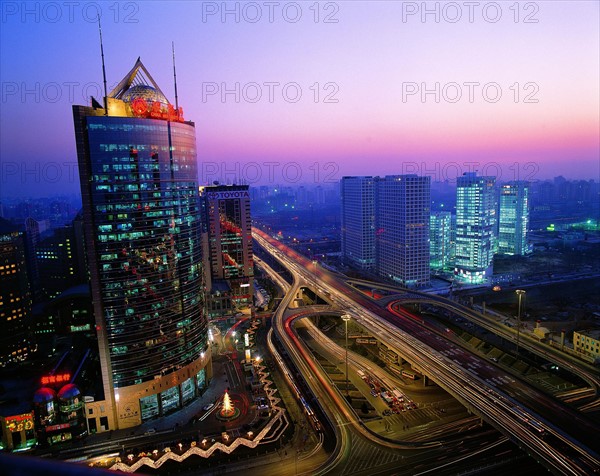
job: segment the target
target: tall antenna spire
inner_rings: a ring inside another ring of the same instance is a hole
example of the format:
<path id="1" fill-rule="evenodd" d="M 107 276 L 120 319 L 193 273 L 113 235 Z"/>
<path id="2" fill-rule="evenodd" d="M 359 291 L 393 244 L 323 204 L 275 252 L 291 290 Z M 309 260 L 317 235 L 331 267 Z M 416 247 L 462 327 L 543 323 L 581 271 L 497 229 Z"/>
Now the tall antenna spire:
<path id="1" fill-rule="evenodd" d="M 105 66 L 103 47 L 102 32 L 101 28 L 100 15 L 98 15 L 98 21 L 100 41 L 101 50 L 102 68 L 103 75 L 104 93 L 104 104 L 105 114 L 103 115 L 108 115 L 108 107 L 107 86 Z"/>
<path id="2" fill-rule="evenodd" d="M 177 116 L 179 117 L 178 95 L 177 88 L 176 70 L 175 61 L 175 57 L 174 42 L 172 42 L 172 46 L 173 64 L 174 81 L 175 97 L 175 104 Z"/>

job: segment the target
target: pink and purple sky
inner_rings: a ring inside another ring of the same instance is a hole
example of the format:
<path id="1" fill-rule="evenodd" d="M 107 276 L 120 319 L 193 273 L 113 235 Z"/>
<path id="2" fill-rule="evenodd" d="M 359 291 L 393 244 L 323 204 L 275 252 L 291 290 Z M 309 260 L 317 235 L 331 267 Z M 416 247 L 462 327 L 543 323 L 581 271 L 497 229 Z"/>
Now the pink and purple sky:
<path id="1" fill-rule="evenodd" d="M 464 171 L 473 161 L 479 164 L 473 168 L 506 178 L 546 179 L 560 174 L 568 178 L 600 179 L 600 18 L 599 1 L 553 1 L 531 2 L 498 2 L 500 10 L 483 2 L 474 9 L 471 23 L 466 2 L 425 2 L 429 9 L 439 8 L 439 23 L 433 15 L 407 14 L 423 2 L 368 1 L 315 2 L 227 2 L 230 13 L 222 18 L 223 2 L 83 2 L 70 8 L 61 3 L 25 2 L 34 13 L 26 13 L 21 2 L 3 2 L 0 35 L 0 54 L 2 91 L 0 117 L 0 197 L 79 191 L 78 178 L 71 173 L 76 160 L 71 104 L 86 104 L 84 89 L 100 99 L 101 69 L 97 26 L 93 21 L 96 8 L 101 8 L 108 84 L 115 85 L 131 67 L 139 55 L 169 99 L 174 102 L 170 41 L 176 44 L 179 100 L 187 119 L 196 121 L 200 181 L 213 181 L 214 173 L 256 180 L 258 163 L 263 183 L 285 183 L 284 169 L 288 163 L 287 177 L 301 173 L 301 183 L 353 175 L 435 171 L 434 178 L 454 178 L 457 163 Z M 240 83 L 240 97 L 202 94 L 211 90 L 213 83 L 232 89 Z M 439 103 L 431 93 L 422 100 L 420 92 L 402 97 L 412 86 L 433 88 L 440 83 Z M 295 82 L 302 92 L 299 102 L 291 102 L 296 92 L 291 86 L 285 98 L 281 86 Z M 491 87 L 483 96 L 482 85 L 496 82 L 503 96 L 492 102 L 497 91 Z M 262 99 L 251 103 L 257 91 L 250 83 L 260 84 Z M 479 83 L 470 102 L 467 82 Z M 458 90 L 447 83 L 460 84 L 462 99 L 452 102 Z M 268 83 L 279 83 L 270 102 Z M 452 23 L 459 6 L 462 18 Z M 330 92 L 338 102 L 324 101 Z"/>

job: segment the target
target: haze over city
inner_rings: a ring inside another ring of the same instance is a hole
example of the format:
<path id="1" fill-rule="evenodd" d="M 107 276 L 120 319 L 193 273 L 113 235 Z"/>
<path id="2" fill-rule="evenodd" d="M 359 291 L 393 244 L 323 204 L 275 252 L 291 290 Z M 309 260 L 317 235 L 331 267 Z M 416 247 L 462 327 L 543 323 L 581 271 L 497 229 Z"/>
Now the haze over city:
<path id="1" fill-rule="evenodd" d="M 251 183 L 285 182 L 286 178 L 296 179 L 299 173 L 282 174 L 283 164 L 292 162 L 300 164 L 300 183 L 370 173 L 376 164 L 378 174 L 427 172 L 441 179 L 454 179 L 474 163 L 490 172 L 500 168 L 504 179 L 547 179 L 561 174 L 568 178 L 599 178 L 599 123 L 598 3 L 556 1 L 500 8 L 458 5 L 460 9 L 438 7 L 424 18 L 420 2 L 343 2 L 288 6 L 213 2 L 139 2 L 74 6 L 33 4 L 29 12 L 10 1 L 4 6 L 1 36 L 2 72 L 1 156 L 4 164 L 1 196 L 51 193 L 59 183 L 62 191 L 77 192 L 77 181 L 71 177 L 76 164 L 69 106 L 89 102 L 89 95 L 103 96 L 96 12 L 101 12 L 109 91 L 139 55 L 170 100 L 174 101 L 171 42 L 175 42 L 178 67 L 178 92 L 186 116 L 197 122 L 199 174 L 211 179 L 216 166 L 222 175 L 232 170 Z M 265 162 L 280 163 L 272 181 Z M 443 167 L 450 161 L 460 165 L 459 173 Z M 242 169 L 246 163 L 260 163 L 260 170 Z M 435 82 L 439 91 L 422 97 L 423 90 L 435 91 Z M 35 129 L 35 141 L 28 136 Z"/>
<path id="2" fill-rule="evenodd" d="M 600 291 L 600 3 L 585 1 L 443 2 L 387 1 L 209 1 L 99 2 L 3 1 L 0 10 L 0 473 L 10 475 L 172 474 L 269 476 L 306 475 L 358 476 L 600 474 Z"/>

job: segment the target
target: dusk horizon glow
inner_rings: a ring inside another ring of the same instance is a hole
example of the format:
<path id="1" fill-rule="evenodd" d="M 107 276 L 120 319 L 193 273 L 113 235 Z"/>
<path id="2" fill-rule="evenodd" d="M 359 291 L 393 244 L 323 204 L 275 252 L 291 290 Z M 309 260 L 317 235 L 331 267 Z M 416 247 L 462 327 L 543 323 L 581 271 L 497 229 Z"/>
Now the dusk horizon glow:
<path id="1" fill-rule="evenodd" d="M 102 22 L 108 87 L 114 86 L 140 57 L 169 100 L 174 103 L 171 40 L 176 44 L 178 97 L 186 119 L 196 122 L 200 183 L 206 164 L 231 164 L 229 171 L 267 162 L 294 163 L 303 171 L 297 183 L 323 181 L 310 172 L 315 164 L 336 163 L 335 181 L 346 175 L 387 175 L 417 169 L 442 180 L 450 162 L 482 164 L 477 169 L 501 169 L 499 180 L 522 178 L 539 180 L 561 175 L 571 179 L 600 179 L 598 2 L 539 2 L 536 23 L 524 23 L 526 12 L 521 10 L 518 23 L 507 3 L 498 22 L 485 21 L 477 11 L 471 24 L 466 16 L 456 23 L 427 17 L 423 23 L 419 15 L 406 16 L 402 2 L 340 2 L 334 16 L 322 4 L 318 23 L 307 2 L 296 24 L 274 14 L 272 24 L 265 13 L 256 24 L 244 20 L 250 13 L 240 7 L 239 23 L 233 15 L 207 14 L 216 2 L 142 2 L 132 11 L 104 9 Z M 42 9 L 38 19 L 3 9 L 1 40 L 2 71 L 2 111 L 0 115 L 2 171 L 0 198 L 52 193 L 59 182 L 62 191 L 78 194 L 78 179 L 68 180 L 69 163 L 76 163 L 71 117 L 73 104 L 89 104 L 86 93 L 101 101 L 102 79 L 97 26 L 89 12 L 75 11 L 70 22 L 66 11 L 54 24 Z M 49 163 L 57 164 L 62 179 L 53 184 L 40 172 Z M 256 184 L 269 183 L 265 169 Z M 256 174 L 241 178 L 252 184 Z M 327 14 L 338 23 L 324 23 Z M 282 175 L 274 183 L 287 181 Z"/>

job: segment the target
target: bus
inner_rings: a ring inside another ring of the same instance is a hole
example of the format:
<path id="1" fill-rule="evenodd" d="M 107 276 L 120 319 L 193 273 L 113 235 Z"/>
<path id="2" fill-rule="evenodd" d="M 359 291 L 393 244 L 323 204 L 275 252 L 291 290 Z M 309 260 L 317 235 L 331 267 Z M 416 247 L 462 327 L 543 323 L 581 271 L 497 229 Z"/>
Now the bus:
<path id="1" fill-rule="evenodd" d="M 404 400 L 404 394 L 397 389 L 393 389 L 392 392 L 394 396 L 399 402 L 403 402 Z"/>
<path id="2" fill-rule="evenodd" d="M 378 339 L 358 337 L 360 338 L 356 338 L 356 343 L 359 344 L 370 344 L 374 345 L 377 344 L 377 340 Z"/>
<path id="3" fill-rule="evenodd" d="M 402 376 L 408 378 L 412 380 L 417 380 L 418 378 L 417 374 L 411 371 L 407 370 L 402 370 L 401 373 Z"/>

